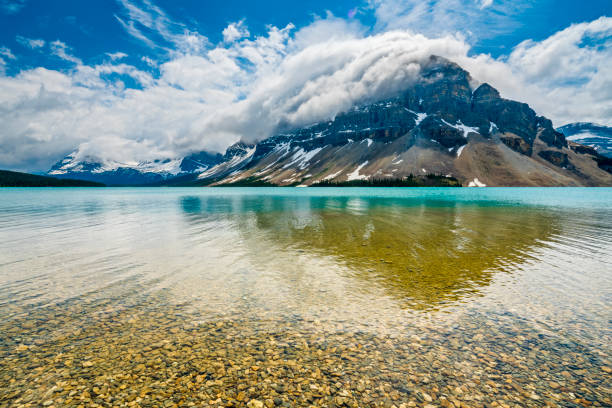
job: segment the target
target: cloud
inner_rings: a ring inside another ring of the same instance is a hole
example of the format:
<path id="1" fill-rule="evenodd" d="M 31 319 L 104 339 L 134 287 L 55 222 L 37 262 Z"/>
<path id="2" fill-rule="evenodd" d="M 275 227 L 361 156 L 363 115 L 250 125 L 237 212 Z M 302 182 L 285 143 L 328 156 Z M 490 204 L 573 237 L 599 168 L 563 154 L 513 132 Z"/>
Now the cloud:
<path id="1" fill-rule="evenodd" d="M 41 39 L 33 39 L 27 38 L 19 35 L 17 36 L 16 37 L 16 41 L 20 44 L 28 48 L 33 49 L 38 49 L 44 47 L 45 43 L 45 41 Z"/>
<path id="2" fill-rule="evenodd" d="M 157 61 L 154 60 L 149 57 L 145 56 L 141 56 L 141 61 L 145 62 L 147 65 L 153 68 L 156 68 L 158 65 Z"/>
<path id="3" fill-rule="evenodd" d="M 128 55 L 122 52 L 117 52 L 113 53 L 106 53 L 107 56 L 113 61 L 119 60 L 127 57 Z"/>
<path id="4" fill-rule="evenodd" d="M 81 155 L 89 155 L 121 161 L 137 161 L 175 157 L 203 149 L 222 151 L 230 144 L 239 140 L 257 140 L 269 136 L 280 127 L 300 126 L 317 120 L 326 119 L 362 100 L 390 94 L 415 78 L 418 73 L 418 61 L 432 54 L 465 54 L 469 48 L 457 38 L 432 39 L 405 32 L 392 32 L 363 38 L 357 30 L 347 32 L 347 26 L 331 19 L 315 21 L 315 27 L 326 34 L 325 38 L 315 35 L 309 26 L 295 32 L 292 25 L 282 28 L 271 27 L 267 35 L 214 48 L 201 55 L 178 55 L 159 66 L 160 77 L 154 79 L 126 64 L 109 64 L 91 67 L 79 63 L 72 71 L 64 73 L 40 68 L 23 72 L 12 78 L 0 77 L 0 103 L 7 108 L 0 113 L 0 121 L 9 123 L 1 135 L 0 164 L 16 168 L 31 165 L 43 170 L 77 146 Z M 108 77 L 111 72 L 129 75 L 142 81 L 142 89 L 125 89 Z M 66 46 L 56 43 L 56 53 L 66 52 Z"/>
<path id="5" fill-rule="evenodd" d="M 483 9 L 492 5 L 493 4 L 493 0 L 476 0 L 476 2 L 480 4 L 480 8 Z"/>
<path id="6" fill-rule="evenodd" d="M 511 32 L 521 25 L 518 16 L 534 4 L 537 0 L 518 0 L 510 2 L 499 2 L 494 4 L 492 0 L 439 0 L 435 1 L 427 0 L 368 0 L 369 7 L 374 10 L 376 21 L 375 29 L 379 32 L 394 29 L 406 29 L 424 34 L 432 37 L 461 32 L 467 38 L 474 41 L 493 37 Z"/>
<path id="7" fill-rule="evenodd" d="M 141 41 L 151 48 L 157 48 L 157 44 L 151 40 L 140 31 L 135 25 L 135 21 L 125 21 L 118 16 L 114 16 L 120 24 L 126 31 L 129 35 Z"/>
<path id="8" fill-rule="evenodd" d="M 515 47 L 509 56 L 495 60 L 487 56 L 476 56 L 472 58 L 464 58 L 458 61 L 475 76 L 480 80 L 490 82 L 500 90 L 504 96 L 529 103 L 536 111 L 551 118 L 557 126 L 576 121 L 589 121 L 608 125 L 612 124 L 612 48 L 612 17 L 602 17 L 591 22 L 572 25 L 539 42 L 531 40 L 524 41 Z"/>
<path id="9" fill-rule="evenodd" d="M 328 12 L 325 18 L 316 17 L 312 23 L 296 32 L 292 42 L 293 48 L 301 49 L 312 45 L 324 42 L 333 42 L 343 40 L 363 37 L 367 33 L 367 28 L 362 25 L 357 21 L 339 18 Z"/>
<path id="10" fill-rule="evenodd" d="M 72 62 L 76 64 L 82 64 L 82 61 L 78 58 L 68 53 L 70 49 L 66 44 L 59 40 L 57 40 L 50 43 L 51 50 L 52 54 L 66 61 Z"/>
<path id="11" fill-rule="evenodd" d="M 14 60 L 17 58 L 15 56 L 10 49 L 4 46 L 3 46 L 1 47 L 0 48 L 0 55 L 1 55 L 9 59 Z"/>
<path id="12" fill-rule="evenodd" d="M 0 0 L 0 10 L 6 14 L 16 14 L 20 12 L 26 5 L 26 0 Z"/>
<path id="13" fill-rule="evenodd" d="M 358 103 L 387 97 L 406 87 L 418 77 L 421 62 L 427 60 L 430 55 L 463 55 L 469 49 L 460 39 L 452 37 L 430 39 L 418 34 L 395 31 L 367 37 L 348 37 L 317 42 L 297 49 L 284 56 L 281 61 L 256 80 L 247 98 L 234 104 L 228 109 L 201 123 L 203 128 L 216 134 L 225 133 L 230 140 L 240 137 L 248 141 L 263 139 L 279 128 L 290 128 L 328 119 Z M 294 38 L 301 37 L 299 31 Z"/>
<path id="14" fill-rule="evenodd" d="M 496 59 L 488 55 L 472 55 L 469 43 L 462 34 L 428 35 L 404 28 L 371 32 L 358 22 L 328 15 L 298 29 L 291 24 L 282 28 L 270 27 L 264 35 L 238 38 L 215 45 L 195 46 L 183 37 L 185 27 L 170 20 L 164 13 L 149 2 L 134 3 L 122 0 L 126 10 L 120 18 L 138 30 L 159 49 L 166 50 L 165 56 L 143 56 L 141 60 L 153 67 L 150 74 L 115 57 L 99 65 L 84 65 L 61 40 L 51 42 L 51 50 L 57 56 L 75 64 L 69 70 L 59 71 L 42 68 L 25 70 L 12 77 L 0 75 L 0 123 L 0 167 L 45 171 L 50 165 L 78 147 L 79 154 L 126 162 L 178 157 L 199 150 L 223 151 L 228 145 L 241 139 L 251 141 L 265 138 L 280 130 L 328 119 L 356 104 L 388 96 L 408 85 L 418 76 L 421 62 L 432 54 L 444 56 L 466 68 L 477 81 L 490 83 L 501 91 L 502 96 L 527 102 L 558 125 L 572 121 L 587 120 L 609 124 L 612 117 L 610 34 L 612 19 L 606 18 L 571 26 L 541 41 L 526 41 L 516 46 L 509 55 Z M 125 88 L 123 81 L 125 76 L 139 82 L 139 89 Z M 196 45 L 203 36 L 193 32 Z"/>
<path id="15" fill-rule="evenodd" d="M 223 38 L 226 43 L 230 43 L 242 38 L 249 37 L 250 35 L 249 31 L 245 24 L 243 19 L 241 21 L 229 24 L 222 32 Z"/>
<path id="16" fill-rule="evenodd" d="M 0 74 L 4 75 L 6 71 L 6 67 L 7 63 L 5 59 L 13 60 L 17 59 L 10 49 L 4 46 L 1 47 L 0 48 Z"/>
<path id="17" fill-rule="evenodd" d="M 208 39 L 197 32 L 189 30 L 185 24 L 173 20 L 160 8 L 148 0 L 116 0 L 122 8 L 122 16 L 114 16 L 128 34 L 153 49 L 161 49 L 173 53 L 202 53 L 208 45 Z"/>
<path id="18" fill-rule="evenodd" d="M 612 51 L 612 18 L 603 17 L 588 23 L 575 24 L 563 30 L 540 42 L 529 40 L 524 41 L 515 47 L 508 60 L 509 64 L 514 67 L 523 67 L 522 71 L 526 78 L 532 81 L 544 82 L 548 84 L 585 79 L 587 81 L 597 74 L 598 68 L 603 66 L 606 61 L 611 63 Z"/>

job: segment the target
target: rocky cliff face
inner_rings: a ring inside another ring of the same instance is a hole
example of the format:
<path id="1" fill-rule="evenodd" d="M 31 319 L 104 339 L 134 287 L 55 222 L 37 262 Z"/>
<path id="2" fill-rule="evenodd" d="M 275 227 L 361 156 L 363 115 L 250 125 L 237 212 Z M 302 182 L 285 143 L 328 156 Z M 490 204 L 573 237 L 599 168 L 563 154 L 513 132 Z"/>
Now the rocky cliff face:
<path id="1" fill-rule="evenodd" d="M 254 144 L 239 143 L 228 148 L 224 156 L 202 153 L 181 161 L 182 174 L 193 174 L 194 182 L 201 185 L 242 184 L 311 185 L 326 181 L 341 182 L 355 180 L 394 179 L 417 175 L 433 174 L 457 178 L 463 185 L 516 186 L 551 186 L 612 185 L 609 163 L 594 150 L 567 141 L 564 135 L 553 128 L 551 121 L 538 115 L 526 104 L 502 98 L 497 90 L 486 83 L 474 88 L 469 73 L 445 59 L 433 56 L 422 65 L 421 78 L 408 89 L 399 90 L 395 97 L 356 107 L 329 120 L 307 127 L 284 132 Z M 188 163 L 202 163 L 201 167 L 188 167 Z"/>

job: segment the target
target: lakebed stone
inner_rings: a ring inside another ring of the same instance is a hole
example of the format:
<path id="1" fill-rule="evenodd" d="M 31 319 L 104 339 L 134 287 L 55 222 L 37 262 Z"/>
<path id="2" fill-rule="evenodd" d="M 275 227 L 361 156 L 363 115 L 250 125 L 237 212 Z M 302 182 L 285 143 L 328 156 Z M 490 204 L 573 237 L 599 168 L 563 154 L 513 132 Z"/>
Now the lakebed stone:
<path id="1" fill-rule="evenodd" d="M 52 307 L 30 310 L 28 318 L 38 321 L 34 326 L 7 320 L 0 323 L 0 332 L 15 334 L 0 344 L 0 406 L 128 406 L 139 407 L 226 406 L 258 408 L 310 406 L 347 407 L 378 406 L 396 407 L 431 406 L 450 408 L 472 407 L 609 406 L 612 402 L 609 384 L 610 360 L 606 349 L 593 351 L 576 343 L 545 335 L 518 321 L 500 316 L 468 315 L 452 327 L 416 321 L 398 322 L 397 330 L 389 333 L 361 331 L 319 320 L 281 319 L 258 319 L 248 316 L 195 319 L 178 306 L 170 306 L 162 300 L 152 299 L 140 306 L 98 315 L 99 305 L 92 304 L 88 312 L 99 317 L 71 331 L 55 330 L 44 319 L 49 315 L 71 326 L 75 318 L 70 312 Z M 45 336 L 44 344 L 32 346 L 41 333 Z"/>

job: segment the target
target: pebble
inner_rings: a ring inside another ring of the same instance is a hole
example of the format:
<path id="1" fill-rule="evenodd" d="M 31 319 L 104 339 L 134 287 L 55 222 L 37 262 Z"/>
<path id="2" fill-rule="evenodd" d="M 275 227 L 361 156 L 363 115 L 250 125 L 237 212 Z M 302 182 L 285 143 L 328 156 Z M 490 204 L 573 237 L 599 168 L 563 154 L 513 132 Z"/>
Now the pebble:
<path id="1" fill-rule="evenodd" d="M 254 399 L 250 401 L 249 402 L 247 405 L 248 408 L 262 408 L 264 407 L 264 403 L 256 399 Z"/>
<path id="2" fill-rule="evenodd" d="M 64 319 L 68 324 L 75 313 L 94 313 L 97 309 L 65 312 L 53 308 L 32 310 L 20 321 L 0 321 L 0 332 L 7 333 L 0 348 L 0 406 L 92 407 L 105 406 L 154 407 L 245 406 L 249 408 L 298 407 L 303 406 L 464 408 L 566 406 L 608 406 L 612 404 L 608 350 L 600 349 L 595 352 L 578 344 L 566 344 L 556 337 L 543 334 L 514 320 L 491 320 L 490 316 L 469 315 L 456 322 L 456 326 L 420 325 L 410 322 L 394 333 L 352 330 L 345 325 L 329 326 L 324 321 L 272 320 L 245 318 L 192 320 L 180 306 L 156 307 L 156 303 L 117 311 L 65 332 L 54 331 L 48 321 Z M 44 336 L 44 343 L 34 341 Z"/>

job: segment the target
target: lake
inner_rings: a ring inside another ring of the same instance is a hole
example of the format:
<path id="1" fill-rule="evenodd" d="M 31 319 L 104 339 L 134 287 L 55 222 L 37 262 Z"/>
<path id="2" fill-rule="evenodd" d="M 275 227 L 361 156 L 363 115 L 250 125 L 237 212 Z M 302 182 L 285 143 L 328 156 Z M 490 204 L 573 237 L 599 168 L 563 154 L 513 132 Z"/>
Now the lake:
<path id="1" fill-rule="evenodd" d="M 612 406 L 612 188 L 136 188 L 4 188 L 0 190 L 0 406 L 250 406 L 386 406 L 501 407 L 508 406 Z"/>

